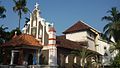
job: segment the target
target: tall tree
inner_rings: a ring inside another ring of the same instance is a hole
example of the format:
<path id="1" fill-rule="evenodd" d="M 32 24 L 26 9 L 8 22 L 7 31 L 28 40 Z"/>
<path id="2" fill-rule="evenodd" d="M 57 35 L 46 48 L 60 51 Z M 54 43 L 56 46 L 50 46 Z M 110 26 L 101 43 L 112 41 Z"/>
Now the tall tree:
<path id="1" fill-rule="evenodd" d="M 14 8 L 13 6 L 13 11 L 16 12 L 18 12 L 19 20 L 19 24 L 18 28 L 20 29 L 20 21 L 22 17 L 22 13 L 26 14 L 28 12 L 28 8 L 26 6 L 27 1 L 25 0 L 13 0 L 13 1 L 15 4 Z"/>
<path id="2" fill-rule="evenodd" d="M 112 48 L 114 50 L 112 51 L 117 50 L 118 50 L 118 55 L 117 53 L 116 58 L 115 56 L 113 61 L 112 59 L 112 64 L 111 65 L 116 68 L 118 68 L 119 68 L 120 62 L 120 58 L 119 60 L 120 56 L 120 35 L 119 37 L 120 33 L 120 13 L 117 9 L 116 7 L 112 7 L 114 8 L 110 8 L 112 9 L 107 12 L 111 14 L 109 16 L 105 16 L 101 19 L 104 20 L 108 21 L 108 22 L 105 26 L 103 30 L 104 31 L 106 36 L 110 39 L 112 36 L 114 38 L 115 42 L 114 46 L 116 47 Z M 117 66 L 118 66 L 118 67 L 117 67 Z"/>
<path id="3" fill-rule="evenodd" d="M 104 26 L 103 30 L 105 35 L 110 39 L 112 36 L 115 40 L 116 43 L 120 38 L 119 33 L 120 35 L 120 12 L 115 8 L 117 7 L 112 7 L 114 8 L 110 8 L 112 9 L 106 12 L 111 14 L 109 16 L 105 16 L 101 19 L 104 20 L 108 21 L 108 23 Z"/>
<path id="4" fill-rule="evenodd" d="M 2 63 L 3 59 L 2 60 L 3 56 L 2 48 L 1 44 L 5 43 L 4 42 L 9 40 L 9 35 L 10 33 L 5 30 L 9 28 L 5 27 L 4 28 L 2 24 L 0 27 L 0 65 Z"/>
<path id="5" fill-rule="evenodd" d="M 1 25 L 0 28 L 0 44 L 1 44 L 6 41 L 7 41 L 9 37 L 8 36 L 9 32 L 6 32 L 6 29 L 9 29 L 7 27 L 3 27 L 3 25 Z"/>

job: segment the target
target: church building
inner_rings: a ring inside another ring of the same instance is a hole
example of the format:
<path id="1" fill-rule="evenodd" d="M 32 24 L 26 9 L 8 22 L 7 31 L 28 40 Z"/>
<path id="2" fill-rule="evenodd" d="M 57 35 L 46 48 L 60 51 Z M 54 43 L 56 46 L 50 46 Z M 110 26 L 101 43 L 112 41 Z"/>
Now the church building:
<path id="1" fill-rule="evenodd" d="M 3 44 L 4 57 L 4 63 L 2 64 L 9 64 L 14 65 L 12 64 L 21 65 L 30 65 L 31 67 L 34 66 L 41 65 L 45 66 L 49 68 L 58 68 L 56 67 L 65 68 L 78 68 L 83 65 L 81 61 L 81 57 L 77 55 L 73 55 L 72 52 L 75 51 L 80 51 L 87 54 L 86 52 L 89 52 L 95 55 L 90 55 L 90 57 L 85 59 L 85 63 L 87 67 L 88 65 L 93 66 L 100 66 L 103 61 L 102 60 L 103 55 L 104 57 L 105 50 L 105 46 L 100 44 L 99 45 L 100 39 L 100 35 L 101 33 L 92 27 L 82 21 L 78 21 L 72 26 L 65 30 L 61 36 L 56 36 L 56 31 L 53 23 L 51 23 L 42 18 L 40 14 L 39 4 L 37 2 L 35 6 L 35 7 L 31 14 L 30 15 L 30 21 L 26 24 L 22 30 L 24 32 L 20 35 L 18 36 L 16 35 L 17 31 L 14 36 L 10 41 Z M 107 43 L 104 45 L 108 45 Z M 85 52 L 83 51 L 81 50 L 85 50 Z M 95 63 L 100 62 L 97 64 Z"/>

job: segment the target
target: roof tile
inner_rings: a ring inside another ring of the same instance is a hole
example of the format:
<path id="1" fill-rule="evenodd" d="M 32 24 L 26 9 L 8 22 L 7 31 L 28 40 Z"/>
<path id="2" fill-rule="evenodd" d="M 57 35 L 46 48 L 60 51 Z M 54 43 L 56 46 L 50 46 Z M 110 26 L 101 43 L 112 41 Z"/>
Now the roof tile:
<path id="1" fill-rule="evenodd" d="M 23 46 L 21 45 L 27 46 L 25 45 L 30 46 L 42 46 L 39 41 L 35 39 L 32 35 L 24 34 L 22 34 L 13 38 L 9 41 L 3 44 L 3 46 Z"/>
<path id="2" fill-rule="evenodd" d="M 75 32 L 83 30 L 86 30 L 92 28 L 90 27 L 81 21 L 79 21 L 72 26 L 63 32 L 65 34 Z"/>

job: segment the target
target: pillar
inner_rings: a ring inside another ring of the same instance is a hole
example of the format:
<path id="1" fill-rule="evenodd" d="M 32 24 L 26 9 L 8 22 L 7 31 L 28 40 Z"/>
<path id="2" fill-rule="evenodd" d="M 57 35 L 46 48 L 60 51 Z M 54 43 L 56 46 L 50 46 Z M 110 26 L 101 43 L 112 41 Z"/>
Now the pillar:
<path id="1" fill-rule="evenodd" d="M 49 51 L 49 59 L 48 64 L 51 66 L 57 66 L 57 48 L 54 46 L 50 46 Z"/>
<path id="2" fill-rule="evenodd" d="M 43 24 L 43 29 L 42 40 L 42 45 L 46 44 L 45 43 L 44 40 L 45 42 L 45 24 Z M 43 19 L 41 22 L 45 23 L 45 21 Z"/>
<path id="3" fill-rule="evenodd" d="M 50 26 L 49 33 L 49 39 L 47 40 L 49 40 L 48 44 L 49 50 L 49 57 L 48 64 L 51 66 L 57 66 L 57 54 L 56 41 L 56 32 L 53 26 L 51 28 Z"/>
<path id="4" fill-rule="evenodd" d="M 12 50 L 11 53 L 11 58 L 10 65 L 13 65 L 14 57 L 14 53 L 16 52 L 20 52 L 16 50 Z"/>
<path id="5" fill-rule="evenodd" d="M 14 60 L 14 50 L 12 50 L 11 53 L 11 60 L 10 65 L 12 65 Z"/>

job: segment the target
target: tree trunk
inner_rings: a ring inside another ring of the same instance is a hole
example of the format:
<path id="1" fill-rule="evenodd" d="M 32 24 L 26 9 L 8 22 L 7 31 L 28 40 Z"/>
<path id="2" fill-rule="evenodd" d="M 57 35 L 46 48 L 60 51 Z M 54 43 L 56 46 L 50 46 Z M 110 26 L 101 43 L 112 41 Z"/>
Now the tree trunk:
<path id="1" fill-rule="evenodd" d="M 20 24 L 22 13 L 20 9 L 18 13 L 19 17 L 19 27 L 18 27 L 20 30 Z"/>
<path id="2" fill-rule="evenodd" d="M 19 22 L 18 27 L 20 30 L 20 19 L 19 17 Z"/>

